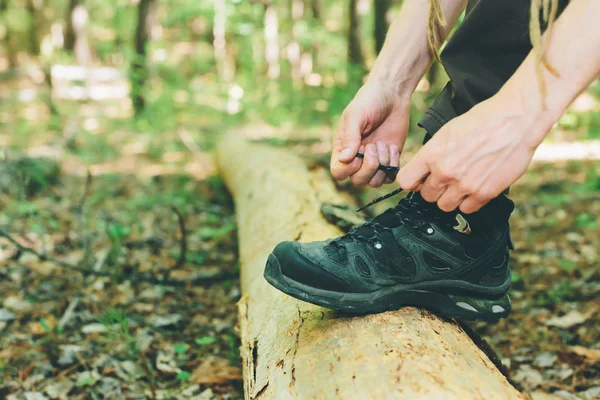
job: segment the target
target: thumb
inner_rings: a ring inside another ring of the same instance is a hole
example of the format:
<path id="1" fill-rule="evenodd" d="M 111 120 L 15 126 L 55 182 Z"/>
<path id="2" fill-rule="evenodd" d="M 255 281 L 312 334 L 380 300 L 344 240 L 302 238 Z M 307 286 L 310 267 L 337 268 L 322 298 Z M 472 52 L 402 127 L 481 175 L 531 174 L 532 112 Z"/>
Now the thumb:
<path id="1" fill-rule="evenodd" d="M 413 191 L 417 189 L 425 178 L 430 174 L 429 159 L 429 152 L 426 144 L 404 167 L 400 169 L 396 178 L 396 181 L 402 189 Z"/>
<path id="2" fill-rule="evenodd" d="M 342 115 L 342 120 L 339 127 L 340 131 L 341 145 L 341 151 L 339 161 L 343 163 L 350 163 L 355 157 L 361 144 L 363 127 L 363 119 L 359 112 L 349 112 Z"/>

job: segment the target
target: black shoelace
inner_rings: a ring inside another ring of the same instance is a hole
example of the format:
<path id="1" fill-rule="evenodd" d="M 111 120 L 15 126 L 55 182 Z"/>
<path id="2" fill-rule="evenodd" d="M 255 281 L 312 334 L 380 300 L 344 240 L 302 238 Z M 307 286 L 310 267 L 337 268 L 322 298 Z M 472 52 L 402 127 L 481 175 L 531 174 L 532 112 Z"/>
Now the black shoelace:
<path id="1" fill-rule="evenodd" d="M 382 201 L 392 197 L 402 192 L 403 191 L 402 187 L 382 196 L 375 199 L 369 203 L 356 210 L 359 212 L 372 206 Z M 395 181 L 396 176 L 400 169 L 399 167 L 390 166 L 386 166 L 382 164 L 379 164 L 378 169 L 386 173 L 387 177 Z M 356 157 L 364 159 L 364 153 L 357 153 Z"/>
<path id="2" fill-rule="evenodd" d="M 413 196 L 409 196 L 404 198 L 394 207 L 387 210 L 378 217 L 350 230 L 347 234 L 333 240 L 329 245 L 339 251 L 344 249 L 341 243 L 345 240 L 363 241 L 372 244 L 379 243 L 379 233 L 392 228 L 387 225 L 387 216 L 391 213 L 401 216 L 404 223 L 410 224 L 413 228 L 418 229 L 428 224 L 427 220 L 432 219 L 441 220 L 442 216 L 433 208 L 428 206 L 421 201 L 413 199 Z M 391 197 L 393 192 L 388 195 L 382 197 L 384 198 Z M 381 200 L 376 199 L 373 204 Z"/>

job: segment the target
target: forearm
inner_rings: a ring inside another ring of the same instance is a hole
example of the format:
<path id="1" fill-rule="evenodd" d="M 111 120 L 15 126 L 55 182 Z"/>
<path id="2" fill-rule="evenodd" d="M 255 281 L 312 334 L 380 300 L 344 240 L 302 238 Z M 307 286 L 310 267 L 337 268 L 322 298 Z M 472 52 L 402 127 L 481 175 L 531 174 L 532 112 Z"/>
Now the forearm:
<path id="1" fill-rule="evenodd" d="M 550 128 L 560 117 L 569 105 L 600 73 L 600 25 L 598 21 L 600 14 L 600 0 L 572 0 L 556 22 L 552 31 L 544 36 L 551 35 L 547 46 L 546 57 L 548 63 L 559 73 L 555 75 L 546 68 L 542 66 L 543 81 L 546 87 L 545 96 L 540 86 L 536 69 L 538 64 L 532 51 L 527 58 L 498 94 L 508 107 L 514 109 L 516 113 L 523 112 L 529 113 L 535 119 L 542 122 L 538 131 L 532 133 L 533 143 L 537 145 L 544 139 Z"/>
<path id="2" fill-rule="evenodd" d="M 433 60 L 428 45 L 427 35 L 429 4 L 429 0 L 410 0 L 405 2 L 398 16 L 390 27 L 384 46 L 375 63 L 368 80 L 375 79 L 392 85 L 398 93 L 410 96 Z M 466 0 L 442 0 L 441 5 L 447 25 L 443 29 L 446 37 L 466 6 Z"/>

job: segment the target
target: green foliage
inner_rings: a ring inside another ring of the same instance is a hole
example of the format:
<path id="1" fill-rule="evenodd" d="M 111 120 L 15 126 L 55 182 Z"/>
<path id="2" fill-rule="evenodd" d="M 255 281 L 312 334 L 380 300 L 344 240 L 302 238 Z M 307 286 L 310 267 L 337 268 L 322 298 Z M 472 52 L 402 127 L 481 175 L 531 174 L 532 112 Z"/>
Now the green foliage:
<path id="1" fill-rule="evenodd" d="M 131 333 L 127 316 L 125 312 L 110 308 L 98 318 L 98 321 L 106 327 L 107 331 L 107 335 L 110 339 L 120 341 L 124 344 L 125 350 L 125 354 L 127 358 L 137 362 L 140 357 L 140 350 L 136 339 Z"/>
<path id="2" fill-rule="evenodd" d="M 111 248 L 106 261 L 110 264 L 114 264 L 117 260 L 124 242 L 126 238 L 130 235 L 131 229 L 128 227 L 115 222 L 116 223 L 108 223 L 106 226 L 106 232 L 111 242 Z"/>
<path id="3" fill-rule="evenodd" d="M 522 282 L 522 278 L 520 274 L 518 272 L 512 271 L 511 274 L 511 281 L 513 284 L 516 283 Z"/>
<path id="4" fill-rule="evenodd" d="M 560 268 L 568 272 L 572 272 L 577 270 L 580 268 L 578 264 L 569 260 L 561 259 L 559 264 Z"/>
<path id="5" fill-rule="evenodd" d="M 202 346 L 210 345 L 215 343 L 216 342 L 216 338 L 213 336 L 203 336 L 205 337 L 196 338 L 195 341 L 196 344 Z"/>
<path id="6" fill-rule="evenodd" d="M 575 221 L 575 223 L 577 227 L 582 229 L 587 228 L 597 228 L 598 226 L 598 221 L 597 217 L 590 214 L 586 212 L 583 212 L 578 215 Z"/>
<path id="7" fill-rule="evenodd" d="M 230 333 L 226 338 L 229 349 L 229 360 L 234 364 L 239 363 L 241 357 L 240 350 L 240 341 L 238 337 L 234 334 Z"/>
<path id="8" fill-rule="evenodd" d="M 577 294 L 577 290 L 573 286 L 571 281 L 564 281 L 559 283 L 550 289 L 542 292 L 537 295 L 535 299 L 536 303 L 541 306 L 548 306 L 556 304 L 566 300 L 576 298 Z"/>
<path id="9" fill-rule="evenodd" d="M 194 235 L 204 239 L 218 239 L 229 234 L 232 231 L 236 229 L 236 225 L 232 223 L 218 227 L 204 227 L 195 232 Z"/>
<path id="10" fill-rule="evenodd" d="M 183 343 L 177 343 L 173 345 L 175 353 L 182 355 L 186 353 L 188 349 L 189 346 L 187 344 Z"/>
<path id="11" fill-rule="evenodd" d="M 8 30 L 15 33 L 24 33 L 28 31 L 30 26 L 32 22 L 30 13 L 24 8 L 16 7 L 9 8 L 1 14 L 0 21 L 6 28 Z"/>
<path id="12" fill-rule="evenodd" d="M 188 372 L 184 370 L 182 370 L 176 375 L 176 379 L 180 381 L 184 381 L 188 380 L 191 376 L 192 375 Z"/>

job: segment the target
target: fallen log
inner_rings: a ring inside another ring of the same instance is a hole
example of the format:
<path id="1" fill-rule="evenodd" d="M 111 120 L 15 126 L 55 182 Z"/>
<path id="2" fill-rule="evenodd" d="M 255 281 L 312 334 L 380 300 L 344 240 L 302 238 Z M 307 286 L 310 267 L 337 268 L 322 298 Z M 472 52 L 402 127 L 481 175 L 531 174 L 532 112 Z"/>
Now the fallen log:
<path id="1" fill-rule="evenodd" d="M 309 170 L 299 158 L 287 151 L 249 143 L 238 137 L 228 135 L 217 147 L 217 165 L 235 201 L 240 246 L 242 298 L 239 303 L 239 321 L 241 332 L 245 397 L 249 399 L 489 399 L 525 399 L 499 371 L 489 358 L 456 323 L 445 321 L 426 311 L 408 307 L 397 311 L 365 316 L 341 316 L 332 311 L 298 301 L 272 288 L 263 278 L 263 271 L 267 257 L 276 244 L 284 240 L 315 241 L 343 234 L 337 227 L 326 222 L 320 212 L 320 204 L 348 202 L 335 189 L 326 170 L 321 169 Z"/>

